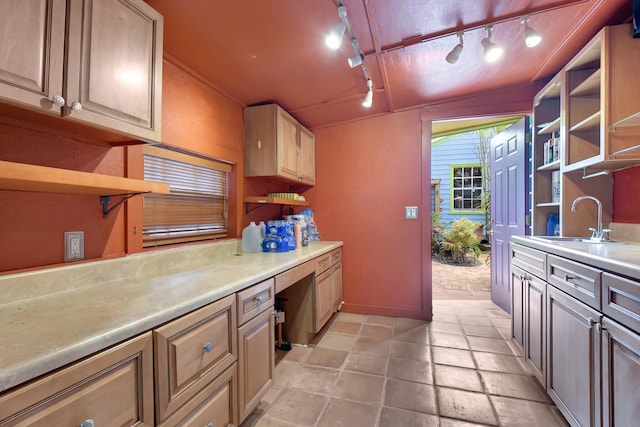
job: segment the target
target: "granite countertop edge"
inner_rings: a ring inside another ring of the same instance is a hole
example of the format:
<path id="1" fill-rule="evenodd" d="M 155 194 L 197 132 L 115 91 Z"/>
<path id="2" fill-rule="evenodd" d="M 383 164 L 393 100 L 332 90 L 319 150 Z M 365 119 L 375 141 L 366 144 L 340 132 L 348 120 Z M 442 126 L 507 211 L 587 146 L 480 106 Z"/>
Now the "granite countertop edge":
<path id="1" fill-rule="evenodd" d="M 34 295 L 27 289 L 23 300 L 13 288 L 13 300 L 0 302 L 0 328 L 3 338 L 3 350 L 0 354 L 0 392 L 4 391 L 139 335 L 215 301 L 270 278 L 342 246 L 342 241 L 319 241 L 299 250 L 281 253 L 238 254 L 229 252 L 217 255 L 205 264 L 189 266 L 183 269 L 176 267 L 166 273 L 141 275 L 129 278 L 105 279 L 90 285 L 76 286 L 72 283 L 65 288 L 52 292 L 49 288 L 43 295 Z M 0 286 L 25 279 L 22 274 L 11 278 L 3 277 Z M 101 267 L 103 260 L 77 267 L 82 270 Z M 28 272 L 29 279 L 46 278 L 47 270 L 39 273 Z M 128 257 L 138 261 L 145 261 L 145 254 Z M 110 259 L 109 269 L 119 264 Z"/>

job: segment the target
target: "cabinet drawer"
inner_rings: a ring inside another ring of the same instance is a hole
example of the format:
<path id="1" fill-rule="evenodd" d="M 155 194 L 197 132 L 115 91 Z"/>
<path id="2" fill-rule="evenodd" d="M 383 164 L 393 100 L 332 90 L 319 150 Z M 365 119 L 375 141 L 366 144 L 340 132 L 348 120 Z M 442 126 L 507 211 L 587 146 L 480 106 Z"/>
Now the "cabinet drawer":
<path id="1" fill-rule="evenodd" d="M 154 426 L 153 401 L 153 363 L 151 334 L 148 333 L 49 375 L 41 379 L 19 388 L 0 397 L 0 426 L 31 425 L 54 426 L 78 426 L 87 420 L 93 420 L 96 426 Z"/>
<path id="2" fill-rule="evenodd" d="M 277 294 L 306 277 L 312 274 L 316 271 L 316 261 L 311 260 L 275 276 L 275 293 Z"/>
<path id="3" fill-rule="evenodd" d="M 604 314 L 618 321 L 624 325 L 636 331 L 640 331 L 640 282 L 607 273 L 603 273 L 602 278 L 602 310 Z"/>
<path id="4" fill-rule="evenodd" d="M 154 331 L 156 366 L 156 413 L 160 421 L 187 401 L 209 382 L 235 362 L 237 356 L 236 329 L 236 295 L 231 295 L 182 317 Z"/>
<path id="5" fill-rule="evenodd" d="M 250 287 L 238 293 L 237 294 L 238 325 L 241 325 L 255 316 L 274 305 L 274 279 L 272 278 Z"/>
<path id="6" fill-rule="evenodd" d="M 538 278 L 546 279 L 547 258 L 545 252 L 512 243 L 511 246 L 511 263 L 520 267 L 526 271 L 537 276 Z"/>
<path id="7" fill-rule="evenodd" d="M 600 309 L 601 281 L 601 271 L 597 269 L 563 258 L 552 255 L 548 255 L 548 274 L 547 281 L 562 290 L 593 308 Z"/>
<path id="8" fill-rule="evenodd" d="M 342 260 L 342 253 L 340 248 L 334 250 L 330 253 L 331 261 L 331 266 L 332 266 L 338 263 Z"/>
<path id="9" fill-rule="evenodd" d="M 331 266 L 332 258 L 331 253 L 330 253 L 323 255 L 315 259 L 315 272 L 316 276 L 319 275 L 325 271 Z"/>
<path id="10" fill-rule="evenodd" d="M 237 417 L 236 401 L 237 397 L 237 365 L 233 364 L 231 367 L 209 384 L 191 400 L 170 416 L 166 421 L 159 425 L 161 427 L 188 426 L 206 426 L 210 424 L 214 426 L 229 426 L 238 424 Z"/>

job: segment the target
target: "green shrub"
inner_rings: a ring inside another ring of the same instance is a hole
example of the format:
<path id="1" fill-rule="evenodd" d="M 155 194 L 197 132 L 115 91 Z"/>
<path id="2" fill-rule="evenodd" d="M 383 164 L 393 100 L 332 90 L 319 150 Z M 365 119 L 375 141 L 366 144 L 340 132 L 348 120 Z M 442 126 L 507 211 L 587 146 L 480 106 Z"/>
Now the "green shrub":
<path id="1" fill-rule="evenodd" d="M 480 227 L 481 223 L 472 221 L 466 218 L 462 218 L 455 221 L 451 224 L 451 228 L 447 229 L 442 232 L 442 239 L 441 245 L 443 250 L 450 252 L 456 263 L 464 264 L 469 253 L 473 253 L 477 260 L 481 252 L 479 245 L 480 241 L 474 232 Z"/>

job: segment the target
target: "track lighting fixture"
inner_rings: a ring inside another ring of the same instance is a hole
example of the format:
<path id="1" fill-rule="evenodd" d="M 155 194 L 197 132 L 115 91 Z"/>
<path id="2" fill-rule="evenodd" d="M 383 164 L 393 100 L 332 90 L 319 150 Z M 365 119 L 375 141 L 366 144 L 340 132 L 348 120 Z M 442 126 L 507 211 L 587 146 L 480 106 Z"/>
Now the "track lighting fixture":
<path id="1" fill-rule="evenodd" d="M 495 62 L 501 57 L 503 53 L 503 49 L 499 46 L 491 41 L 492 25 L 487 25 L 485 29 L 487 33 L 487 37 L 481 40 L 481 44 L 483 45 L 484 49 L 484 57 L 486 62 L 491 63 Z"/>
<path id="2" fill-rule="evenodd" d="M 373 86 L 372 81 L 368 78 L 367 83 L 368 91 L 362 103 L 363 107 L 368 108 L 372 107 L 373 95 Z"/>
<path id="3" fill-rule="evenodd" d="M 542 37 L 534 30 L 528 26 L 529 17 L 528 16 L 520 20 L 524 26 L 523 35 L 524 33 L 525 42 L 526 46 L 530 48 L 537 46 L 542 40 Z"/>
<path id="4" fill-rule="evenodd" d="M 340 21 L 333 29 L 325 39 L 325 42 L 329 48 L 336 50 L 340 48 L 342 41 L 342 39 L 346 29 L 346 22 L 345 22 L 347 14 L 345 6 L 338 6 L 338 14 Z"/>
<path id="5" fill-rule="evenodd" d="M 455 64 L 459 58 L 464 46 L 463 45 L 463 35 L 464 33 L 462 31 L 457 33 L 458 39 L 459 39 L 459 43 L 451 50 L 445 58 L 447 62 L 451 64 Z"/>
<path id="6" fill-rule="evenodd" d="M 350 67 L 351 68 L 353 68 L 357 66 L 362 64 L 364 58 L 364 54 L 358 53 L 347 59 Z"/>

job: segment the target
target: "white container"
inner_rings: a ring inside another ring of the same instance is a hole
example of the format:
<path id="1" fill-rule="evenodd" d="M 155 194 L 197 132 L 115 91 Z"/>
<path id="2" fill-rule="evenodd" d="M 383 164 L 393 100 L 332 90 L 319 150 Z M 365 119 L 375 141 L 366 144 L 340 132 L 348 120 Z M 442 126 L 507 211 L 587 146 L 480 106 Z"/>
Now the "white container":
<path id="1" fill-rule="evenodd" d="M 247 253 L 256 253 L 261 252 L 262 233 L 260 227 L 252 221 L 248 226 L 244 228 L 242 235 L 242 252 Z"/>
<path id="2" fill-rule="evenodd" d="M 559 170 L 556 170 L 551 172 L 551 201 L 555 203 L 560 201 L 560 186 L 561 174 Z"/>

